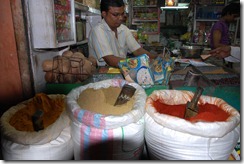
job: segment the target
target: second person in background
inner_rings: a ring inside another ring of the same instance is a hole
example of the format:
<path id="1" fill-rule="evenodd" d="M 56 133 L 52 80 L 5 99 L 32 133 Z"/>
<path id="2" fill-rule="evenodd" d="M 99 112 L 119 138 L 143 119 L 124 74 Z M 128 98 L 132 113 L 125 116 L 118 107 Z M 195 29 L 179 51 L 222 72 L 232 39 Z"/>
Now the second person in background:
<path id="1" fill-rule="evenodd" d="M 237 17 L 240 17 L 240 3 L 230 3 L 230 4 L 224 7 L 222 11 L 220 20 L 215 23 L 211 29 L 210 40 L 210 45 L 211 49 L 213 49 L 224 46 L 231 45 L 230 37 L 229 32 L 229 24 L 235 21 Z M 224 60 L 223 59 L 223 64 L 224 64 L 228 67 L 233 68 L 232 61 L 229 61 L 228 58 Z"/>
<path id="2" fill-rule="evenodd" d="M 212 49 L 223 46 L 229 45 L 231 44 L 230 40 L 229 31 L 229 24 L 235 21 L 236 19 L 236 18 L 240 17 L 240 3 L 230 3 L 230 4 L 224 7 L 222 11 L 220 20 L 215 23 L 211 29 L 210 41 L 210 45 Z"/>

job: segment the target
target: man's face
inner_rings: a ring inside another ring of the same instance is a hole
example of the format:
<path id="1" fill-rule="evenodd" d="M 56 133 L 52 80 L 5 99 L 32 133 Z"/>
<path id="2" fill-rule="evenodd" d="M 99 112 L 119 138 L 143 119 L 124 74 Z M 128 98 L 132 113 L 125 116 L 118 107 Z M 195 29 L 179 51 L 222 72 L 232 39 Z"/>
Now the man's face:
<path id="1" fill-rule="evenodd" d="M 103 17 L 111 29 L 114 30 L 118 28 L 123 22 L 125 18 L 124 6 L 120 7 L 110 7 L 108 11 L 107 12 L 103 11 L 102 14 Z"/>

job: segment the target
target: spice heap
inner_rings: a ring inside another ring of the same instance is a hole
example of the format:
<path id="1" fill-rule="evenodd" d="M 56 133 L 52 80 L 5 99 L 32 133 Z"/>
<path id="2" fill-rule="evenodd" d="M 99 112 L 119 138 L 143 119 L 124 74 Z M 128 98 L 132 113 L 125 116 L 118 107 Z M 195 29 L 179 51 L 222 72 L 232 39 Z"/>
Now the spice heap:
<path id="1" fill-rule="evenodd" d="M 119 105 L 114 106 L 115 103 L 117 98 L 120 93 L 122 88 L 116 87 L 109 87 L 107 88 L 102 88 L 98 89 L 88 88 L 81 92 L 77 101 L 77 102 L 82 109 L 91 111 L 92 112 L 101 114 L 106 115 L 119 115 L 124 114 L 130 111 L 133 107 L 135 100 L 134 96 L 128 101 L 125 104 Z"/>
<path id="2" fill-rule="evenodd" d="M 57 97 L 53 99 L 49 98 L 47 94 L 41 93 L 37 93 L 34 98 L 26 104 L 26 106 L 16 112 L 11 118 L 9 122 L 11 126 L 13 126 L 16 130 L 23 131 L 28 131 L 30 132 L 35 131 L 34 128 L 32 121 L 32 116 L 34 115 L 37 110 L 41 110 L 43 113 L 43 117 L 42 115 L 44 129 L 55 122 L 63 111 L 64 111 L 65 107 L 64 101 L 64 97 L 60 96 L 61 97 L 57 96 Z"/>
<path id="3" fill-rule="evenodd" d="M 201 121 L 206 122 L 225 121 L 231 115 L 217 106 L 213 104 L 206 103 L 206 104 L 198 104 L 199 110 L 197 115 L 186 120 L 193 122 Z M 173 105 L 169 105 L 162 103 L 158 100 L 153 102 L 153 105 L 158 112 L 162 114 L 165 114 L 177 117 L 184 119 L 184 116 L 186 108 L 186 104 Z"/>

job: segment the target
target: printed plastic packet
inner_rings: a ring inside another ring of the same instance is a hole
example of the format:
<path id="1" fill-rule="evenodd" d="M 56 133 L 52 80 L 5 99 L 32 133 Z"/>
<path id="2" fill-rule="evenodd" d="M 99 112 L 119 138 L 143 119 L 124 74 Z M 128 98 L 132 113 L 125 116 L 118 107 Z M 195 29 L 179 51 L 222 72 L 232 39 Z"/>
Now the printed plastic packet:
<path id="1" fill-rule="evenodd" d="M 171 75 L 171 73 L 174 68 L 174 57 L 170 57 L 170 54 L 168 53 L 163 53 L 163 54 L 158 56 L 152 63 L 151 65 L 150 63 L 150 68 L 153 74 L 154 78 L 154 83 L 157 84 L 168 85 L 169 80 Z"/>
<path id="2" fill-rule="evenodd" d="M 122 60 L 119 63 L 119 67 L 126 80 L 130 82 L 135 82 L 142 86 L 142 87 L 146 87 L 154 85 L 154 77 L 149 66 L 149 57 L 145 54 L 144 54 L 137 57 L 129 58 Z"/>

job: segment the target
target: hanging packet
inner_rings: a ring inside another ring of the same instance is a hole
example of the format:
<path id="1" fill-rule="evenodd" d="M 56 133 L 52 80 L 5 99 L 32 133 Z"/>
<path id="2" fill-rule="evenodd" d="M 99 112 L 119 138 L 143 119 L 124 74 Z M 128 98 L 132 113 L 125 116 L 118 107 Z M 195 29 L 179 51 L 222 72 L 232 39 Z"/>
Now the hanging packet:
<path id="1" fill-rule="evenodd" d="M 130 82 L 135 82 L 142 86 L 143 87 L 149 87 L 153 85 L 154 85 L 154 79 L 153 75 L 149 66 L 149 57 L 145 54 L 144 54 L 137 57 L 129 58 L 122 60 L 119 63 L 119 68 L 120 68 L 125 79 Z"/>

